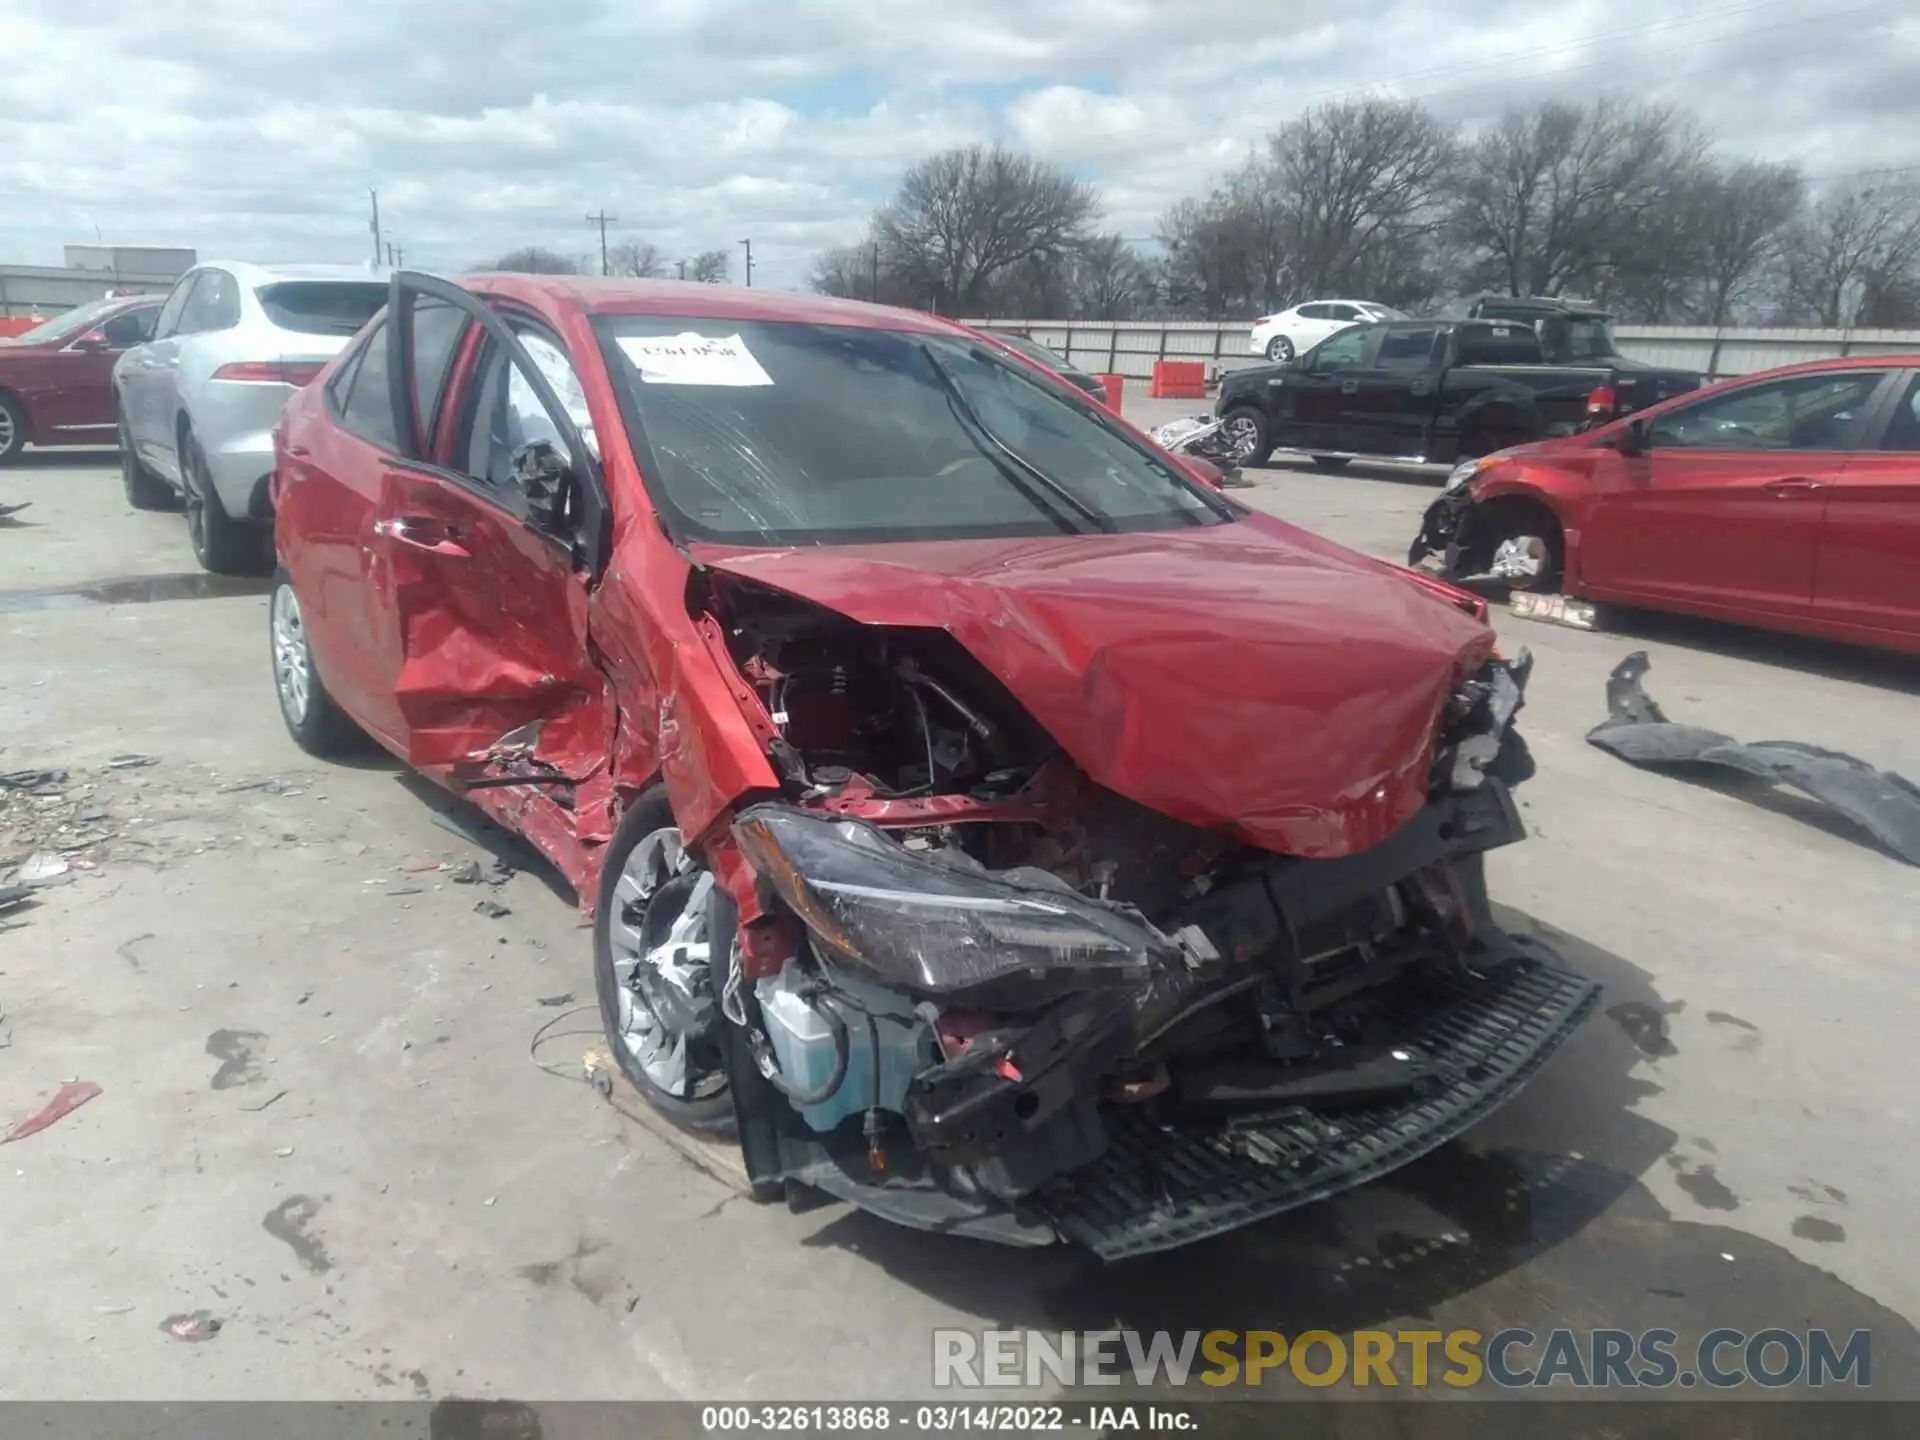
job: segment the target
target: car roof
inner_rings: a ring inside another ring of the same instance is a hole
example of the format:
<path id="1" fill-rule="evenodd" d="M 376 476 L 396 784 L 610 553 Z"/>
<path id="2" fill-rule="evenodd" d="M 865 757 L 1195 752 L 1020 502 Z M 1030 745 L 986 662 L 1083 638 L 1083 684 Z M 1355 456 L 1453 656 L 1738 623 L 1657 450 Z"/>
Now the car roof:
<path id="1" fill-rule="evenodd" d="M 964 327 L 922 312 L 809 294 L 679 281 L 505 273 L 463 276 L 456 282 L 469 290 L 596 315 L 659 316 L 818 324 L 948 335 L 969 333 Z"/>
<path id="2" fill-rule="evenodd" d="M 1715 385 L 1724 385 L 1764 378 L 1785 377 L 1800 374 L 1839 370 L 1920 368 L 1920 352 L 1906 354 L 1891 353 L 1871 354 L 1858 354 L 1814 360 L 1726 377 Z"/>
<path id="3" fill-rule="evenodd" d="M 353 281 L 386 284 L 392 272 L 384 269 L 375 270 L 363 265 L 312 263 L 261 264 L 247 261 L 205 260 L 195 266 L 195 270 L 215 268 L 227 271 L 249 287 L 288 281 Z"/>

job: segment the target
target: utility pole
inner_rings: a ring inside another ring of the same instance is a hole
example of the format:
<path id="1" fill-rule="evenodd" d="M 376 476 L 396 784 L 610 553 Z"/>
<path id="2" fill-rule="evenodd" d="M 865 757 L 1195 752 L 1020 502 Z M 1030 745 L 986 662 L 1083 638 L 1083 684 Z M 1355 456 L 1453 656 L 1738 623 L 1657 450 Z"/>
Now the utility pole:
<path id="1" fill-rule="evenodd" d="M 677 262 L 678 266 L 678 277 L 681 281 L 685 281 L 687 264 L 686 260 L 683 258 Z"/>
<path id="2" fill-rule="evenodd" d="M 745 248 L 745 284 L 747 288 L 751 288 L 753 267 L 752 244 L 751 239 L 742 239 L 739 243 Z"/>
<path id="3" fill-rule="evenodd" d="M 374 261 L 376 268 L 381 264 L 382 250 L 381 231 L 378 207 L 377 190 L 369 189 L 372 208 L 370 227 L 373 238 Z"/>
<path id="4" fill-rule="evenodd" d="M 598 226 L 600 236 L 601 272 L 604 277 L 610 275 L 607 232 L 608 224 L 617 222 L 618 217 L 606 214 L 603 206 L 599 214 L 586 216 L 587 223 Z"/>
<path id="5" fill-rule="evenodd" d="M 871 245 L 871 261 L 870 302 L 877 303 L 878 294 L 879 259 L 877 242 Z"/>

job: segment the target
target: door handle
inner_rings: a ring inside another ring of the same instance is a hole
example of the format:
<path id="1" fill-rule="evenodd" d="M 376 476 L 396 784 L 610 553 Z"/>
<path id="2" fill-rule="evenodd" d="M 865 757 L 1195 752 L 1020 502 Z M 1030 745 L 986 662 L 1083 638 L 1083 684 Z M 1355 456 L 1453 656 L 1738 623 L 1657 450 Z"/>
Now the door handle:
<path id="1" fill-rule="evenodd" d="M 1816 492 L 1825 488 L 1822 482 L 1806 477 L 1789 477 L 1765 483 L 1765 489 L 1783 498 Z"/>
<path id="2" fill-rule="evenodd" d="M 1353 380 L 1343 380 L 1340 384 L 1340 392 L 1345 395 L 1352 395 L 1357 393 L 1359 387 L 1357 381 Z"/>
<path id="3" fill-rule="evenodd" d="M 470 552 L 459 542 L 456 530 L 444 522 L 429 517 L 403 516 L 378 519 L 372 527 L 375 533 L 411 548 L 438 555 L 457 558 L 470 558 Z"/>

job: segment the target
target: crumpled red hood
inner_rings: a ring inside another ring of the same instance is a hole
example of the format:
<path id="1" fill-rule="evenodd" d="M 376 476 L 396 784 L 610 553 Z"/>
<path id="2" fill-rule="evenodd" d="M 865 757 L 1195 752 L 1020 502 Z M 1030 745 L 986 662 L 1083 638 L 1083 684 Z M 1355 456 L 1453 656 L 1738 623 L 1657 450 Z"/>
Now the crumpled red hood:
<path id="1" fill-rule="evenodd" d="M 1424 803 L 1438 713 L 1458 673 L 1483 661 L 1494 642 L 1489 627 L 1390 568 L 1265 516 L 1235 523 L 1173 532 L 757 550 L 695 545 L 695 561 L 806 598 L 862 623 L 944 628 L 1003 683 L 1091 778 L 1110 789 L 1189 824 L 1228 828 L 1266 849 L 1317 857 L 1347 854 L 1378 843 Z"/>

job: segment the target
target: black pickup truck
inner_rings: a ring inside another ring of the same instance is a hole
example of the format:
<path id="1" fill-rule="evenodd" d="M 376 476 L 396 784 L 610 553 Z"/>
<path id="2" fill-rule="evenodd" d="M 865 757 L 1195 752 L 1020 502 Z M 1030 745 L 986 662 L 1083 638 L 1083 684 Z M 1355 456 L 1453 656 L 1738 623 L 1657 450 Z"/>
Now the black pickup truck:
<path id="1" fill-rule="evenodd" d="M 1576 312 L 1554 302 L 1517 300 L 1526 313 L 1361 324 L 1338 332 L 1290 363 L 1233 370 L 1223 381 L 1216 406 L 1239 464 L 1261 464 L 1276 448 L 1306 452 L 1323 468 L 1340 469 L 1356 457 L 1444 464 L 1558 434 L 1570 434 L 1700 386 L 1697 373 L 1652 367 L 1617 354 L 1605 314 Z"/>

